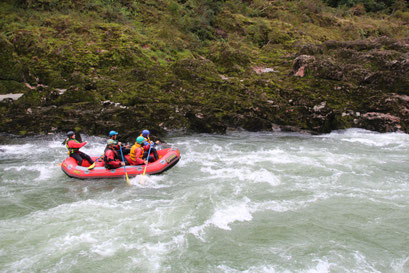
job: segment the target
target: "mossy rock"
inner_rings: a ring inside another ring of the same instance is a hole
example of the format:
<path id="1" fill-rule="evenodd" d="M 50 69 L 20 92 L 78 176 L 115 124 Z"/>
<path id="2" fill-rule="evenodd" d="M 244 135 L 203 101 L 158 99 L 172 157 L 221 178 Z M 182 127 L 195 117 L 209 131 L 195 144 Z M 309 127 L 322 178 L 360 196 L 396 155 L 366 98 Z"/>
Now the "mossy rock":
<path id="1" fill-rule="evenodd" d="M 218 75 L 215 65 L 211 62 L 207 60 L 186 59 L 184 60 L 176 61 L 171 68 L 172 70 L 178 78 L 178 79 L 195 82 L 196 81 L 210 80 L 215 78 L 216 75 Z"/>
<path id="2" fill-rule="evenodd" d="M 214 62 L 218 66 L 218 70 L 222 73 L 243 72 L 245 67 L 252 61 L 250 56 L 249 49 L 246 48 L 237 43 L 218 42 L 211 46 L 209 51 L 208 58 Z"/>
<path id="3" fill-rule="evenodd" d="M 19 82 L 23 82 L 23 66 L 15 57 L 13 53 L 13 44 L 0 32 L 0 80 L 5 81 L 9 81 L 9 83 L 3 83 L 4 88 L 9 89 L 6 85 L 11 85 L 13 81 Z"/>
<path id="4" fill-rule="evenodd" d="M 21 82 L 19 82 L 12 80 L 0 80 L 0 94 L 17 93 L 22 93 L 27 89 L 25 85 Z"/>

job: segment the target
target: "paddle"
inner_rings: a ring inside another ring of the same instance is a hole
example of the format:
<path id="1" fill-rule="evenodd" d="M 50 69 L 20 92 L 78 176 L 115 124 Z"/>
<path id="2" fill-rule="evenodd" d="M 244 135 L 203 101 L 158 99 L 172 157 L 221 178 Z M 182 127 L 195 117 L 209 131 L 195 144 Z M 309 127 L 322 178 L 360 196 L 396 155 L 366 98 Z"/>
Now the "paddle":
<path id="1" fill-rule="evenodd" d="M 148 163 L 149 163 L 150 152 L 153 145 L 153 144 L 154 143 L 150 144 L 150 146 L 147 156 L 147 164 L 146 162 L 144 170 L 140 183 L 143 184 L 145 183 L 144 178 Z"/>
<path id="2" fill-rule="evenodd" d="M 78 142 L 82 143 L 82 138 L 80 132 L 79 131 L 75 133 L 76 138 L 75 136 L 75 138 Z"/>
<path id="3" fill-rule="evenodd" d="M 127 184 L 130 185 L 131 185 L 128 177 L 125 165 L 126 165 L 125 162 L 125 160 L 123 154 L 121 145 L 119 145 L 122 158 L 122 159 L 124 163 L 124 167 L 126 178 Z"/>
<path id="4" fill-rule="evenodd" d="M 93 164 L 88 167 L 89 170 L 93 169 L 95 167 L 95 163 L 101 159 L 104 155 L 102 155 L 97 159 L 95 160 Z"/>

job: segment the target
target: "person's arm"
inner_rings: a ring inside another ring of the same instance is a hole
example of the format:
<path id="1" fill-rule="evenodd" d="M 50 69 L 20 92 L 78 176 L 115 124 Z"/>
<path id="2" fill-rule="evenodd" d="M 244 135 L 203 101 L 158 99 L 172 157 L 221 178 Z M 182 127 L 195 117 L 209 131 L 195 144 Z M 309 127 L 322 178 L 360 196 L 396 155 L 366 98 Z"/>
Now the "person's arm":
<path id="1" fill-rule="evenodd" d="M 150 137 L 153 143 L 154 142 L 156 144 L 160 144 L 161 142 L 158 137 L 151 135 Z"/>
<path id="2" fill-rule="evenodd" d="M 148 145 L 144 145 L 143 148 L 145 151 L 148 151 L 150 146 L 149 143 Z"/>
<path id="3" fill-rule="evenodd" d="M 124 163 L 120 161 L 110 161 L 109 164 L 115 168 L 116 168 L 120 167 L 124 165 Z"/>
<path id="4" fill-rule="evenodd" d="M 138 165 L 147 163 L 144 161 L 146 160 L 141 159 L 141 153 L 143 153 L 142 149 L 138 148 L 135 152 L 135 160 L 134 162 Z"/>
<path id="5" fill-rule="evenodd" d="M 87 142 L 86 141 L 82 143 L 78 143 L 74 141 L 73 142 L 72 140 L 68 142 L 68 147 L 73 148 L 80 148 L 87 144 Z"/>
<path id="6" fill-rule="evenodd" d="M 147 163 L 146 162 L 146 161 L 140 158 L 136 158 L 134 162 L 135 162 L 135 165 L 139 165 Z"/>

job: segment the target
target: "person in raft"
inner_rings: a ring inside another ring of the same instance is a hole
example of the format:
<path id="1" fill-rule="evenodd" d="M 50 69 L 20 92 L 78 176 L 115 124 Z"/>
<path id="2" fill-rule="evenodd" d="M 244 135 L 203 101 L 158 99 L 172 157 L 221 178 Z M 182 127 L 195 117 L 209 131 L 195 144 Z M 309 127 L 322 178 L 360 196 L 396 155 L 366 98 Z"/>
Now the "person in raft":
<path id="1" fill-rule="evenodd" d="M 151 147 L 151 151 L 154 155 L 154 161 L 158 160 L 159 158 L 156 148 L 153 147 L 155 146 L 153 145 L 161 143 L 158 141 L 154 142 L 150 140 L 149 135 L 150 137 L 150 131 L 148 130 L 143 130 L 141 135 L 140 136 L 144 137 L 145 141 L 145 148 L 147 145 L 148 149 L 145 152 L 143 156 L 145 158 L 146 158 L 149 150 L 149 146 L 153 146 Z"/>
<path id="2" fill-rule="evenodd" d="M 140 136 L 136 138 L 136 140 L 135 144 L 131 147 L 129 163 L 132 165 L 148 164 L 147 163 L 149 162 L 147 160 L 143 160 L 142 158 L 145 150 L 142 146 L 145 140 L 144 137 Z"/>
<path id="3" fill-rule="evenodd" d="M 111 139 L 115 141 L 115 142 L 114 148 L 119 152 L 120 152 L 120 148 L 121 146 L 122 150 L 123 155 L 126 155 L 130 153 L 129 145 L 124 146 L 122 143 L 117 140 L 118 132 L 111 130 L 109 133 L 110 140 Z"/>
<path id="4" fill-rule="evenodd" d="M 109 169 L 113 169 L 118 168 L 125 165 L 125 164 L 120 158 L 117 151 L 114 147 L 116 144 L 114 140 L 112 139 L 108 139 L 107 142 L 107 146 L 105 150 L 104 157 L 105 168 Z"/>
<path id="5" fill-rule="evenodd" d="M 75 134 L 72 130 L 67 133 L 67 137 L 68 137 L 65 141 L 65 145 L 67 148 L 69 152 L 69 156 L 74 158 L 77 162 L 79 166 L 81 166 L 84 159 L 88 161 L 91 166 L 94 162 L 90 157 L 90 156 L 78 150 L 82 147 L 87 144 L 87 141 L 81 143 L 77 140 L 75 138 Z"/>

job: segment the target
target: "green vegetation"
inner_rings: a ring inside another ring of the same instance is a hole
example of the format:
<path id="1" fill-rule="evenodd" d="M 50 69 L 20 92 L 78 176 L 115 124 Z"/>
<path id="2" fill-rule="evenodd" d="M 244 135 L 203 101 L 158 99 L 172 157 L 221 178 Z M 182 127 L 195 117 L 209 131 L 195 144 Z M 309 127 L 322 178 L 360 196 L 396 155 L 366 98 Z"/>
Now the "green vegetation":
<path id="1" fill-rule="evenodd" d="M 363 10 L 370 12 L 374 12 L 383 10 L 388 12 L 393 11 L 404 9 L 407 7 L 407 1 L 403 0 L 323 0 L 329 5 L 333 7 L 338 7 L 342 6 L 351 7 L 357 7 L 357 9 Z"/>
<path id="2" fill-rule="evenodd" d="M 328 79 L 316 78 L 312 73 L 301 79 L 291 76 L 293 59 L 305 45 L 322 43 L 328 40 L 346 41 L 375 38 L 383 36 L 399 39 L 408 36 L 409 30 L 400 26 L 409 23 L 408 9 L 403 1 L 332 1 L 306 0 L 283 1 L 241 0 L 141 0 L 23 0 L 15 1 L 9 0 L 0 2 L 0 94 L 13 93 L 26 93 L 14 106 L 0 108 L 3 114 L 18 115 L 10 107 L 19 109 L 25 113 L 27 108 L 39 106 L 59 106 L 63 114 L 49 108 L 50 120 L 20 131 L 48 132 L 52 126 L 62 131 L 70 126 L 59 119 L 69 116 L 67 122 L 80 122 L 85 119 L 72 114 L 73 110 L 91 111 L 87 130 L 91 133 L 105 133 L 107 125 L 120 127 L 133 116 L 132 127 L 150 126 L 160 133 L 166 128 L 188 128 L 198 131 L 223 131 L 228 127 L 244 127 L 250 130 L 271 129 L 271 122 L 311 129 L 309 120 L 299 118 L 303 114 L 302 102 L 309 107 L 326 99 L 333 109 L 342 111 L 349 107 L 359 107 L 362 101 L 352 99 L 345 93 L 333 95 L 334 86 L 344 84 Z M 13 131 L 12 125 L 20 120 L 3 119 L 0 126 L 5 131 Z M 121 107 L 117 112 L 101 111 L 105 101 L 113 102 L 104 107 L 114 107 L 118 102 Z M 270 73 L 255 73 L 258 67 L 275 69 Z M 298 105 L 289 105 L 288 100 L 299 101 Z M 327 131 L 337 126 L 332 125 L 322 130 Z M 105 124 L 99 119 L 113 120 Z"/>

